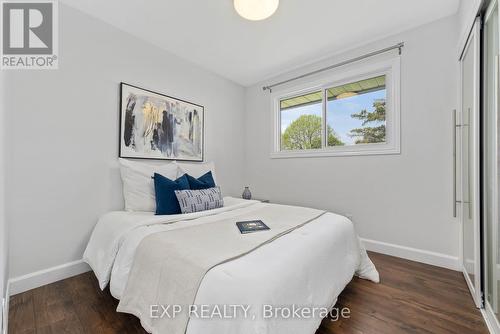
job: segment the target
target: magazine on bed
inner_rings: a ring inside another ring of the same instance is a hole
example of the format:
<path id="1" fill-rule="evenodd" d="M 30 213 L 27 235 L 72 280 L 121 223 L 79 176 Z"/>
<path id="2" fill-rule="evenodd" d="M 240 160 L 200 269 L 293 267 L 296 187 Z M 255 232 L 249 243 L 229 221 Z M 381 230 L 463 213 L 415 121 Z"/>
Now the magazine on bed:
<path id="1" fill-rule="evenodd" d="M 265 230 L 269 230 L 270 228 L 260 220 L 252 220 L 250 221 L 244 221 L 236 222 L 236 224 L 242 234 L 252 233 L 255 232 Z"/>

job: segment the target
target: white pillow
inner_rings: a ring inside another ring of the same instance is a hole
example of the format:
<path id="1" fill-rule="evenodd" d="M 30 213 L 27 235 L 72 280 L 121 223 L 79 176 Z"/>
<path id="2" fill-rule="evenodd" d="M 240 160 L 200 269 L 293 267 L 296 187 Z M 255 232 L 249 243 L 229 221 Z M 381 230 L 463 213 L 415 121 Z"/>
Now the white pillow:
<path id="1" fill-rule="evenodd" d="M 155 198 L 154 183 L 151 177 L 156 173 L 160 174 L 170 179 L 174 180 L 177 178 L 178 170 L 178 166 L 174 163 L 169 162 L 169 163 L 158 165 L 147 164 L 147 163 L 128 160 L 119 158 L 119 160 L 121 167 L 121 174 L 123 185 L 123 192 L 125 203 L 125 211 L 145 211 L 154 212 L 156 208 Z"/>
<path id="2" fill-rule="evenodd" d="M 194 163 L 176 162 L 179 168 L 177 177 L 179 177 L 186 173 L 196 178 L 198 178 L 210 171 L 212 172 L 213 179 L 217 184 L 216 180 L 215 165 L 213 162 L 199 163 Z"/>

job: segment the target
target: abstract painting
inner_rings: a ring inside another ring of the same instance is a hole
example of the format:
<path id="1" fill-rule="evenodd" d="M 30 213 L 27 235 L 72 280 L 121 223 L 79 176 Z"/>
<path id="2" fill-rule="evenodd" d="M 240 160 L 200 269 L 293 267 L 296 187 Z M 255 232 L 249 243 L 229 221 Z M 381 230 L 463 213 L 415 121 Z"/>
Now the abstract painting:
<path id="1" fill-rule="evenodd" d="M 169 160 L 203 161 L 203 151 L 204 107 L 199 105 L 167 96 L 121 82 L 120 123 L 120 144 L 119 157 L 126 158 L 158 159 Z"/>

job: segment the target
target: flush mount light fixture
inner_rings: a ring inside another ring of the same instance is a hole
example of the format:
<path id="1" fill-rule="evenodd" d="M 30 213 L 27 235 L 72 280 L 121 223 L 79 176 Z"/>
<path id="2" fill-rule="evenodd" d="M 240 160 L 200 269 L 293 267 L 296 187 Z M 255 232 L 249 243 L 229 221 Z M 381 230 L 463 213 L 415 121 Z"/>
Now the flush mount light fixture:
<path id="1" fill-rule="evenodd" d="M 246 19 L 254 21 L 263 20 L 269 17 L 274 14 L 277 9 L 279 5 L 279 0 L 234 0 L 234 5 L 235 9 L 239 15 Z"/>

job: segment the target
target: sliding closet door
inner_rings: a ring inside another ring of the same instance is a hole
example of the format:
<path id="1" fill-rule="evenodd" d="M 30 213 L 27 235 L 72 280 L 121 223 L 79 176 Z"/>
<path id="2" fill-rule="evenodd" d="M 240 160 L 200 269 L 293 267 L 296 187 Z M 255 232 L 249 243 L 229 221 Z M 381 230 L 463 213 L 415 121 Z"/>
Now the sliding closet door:
<path id="1" fill-rule="evenodd" d="M 478 20 L 475 24 L 461 58 L 461 74 L 462 102 L 460 117 L 461 141 L 460 145 L 461 153 L 461 211 L 463 251 L 463 272 L 478 308 L 482 306 L 481 282 L 480 241 L 479 163 L 479 147 L 480 139 L 479 135 L 480 79 L 480 21 Z"/>
<path id="2" fill-rule="evenodd" d="M 499 13 L 497 1 L 492 1 L 485 15 L 483 31 L 483 48 L 484 52 L 483 61 L 483 94 L 484 98 L 483 107 L 483 196 L 484 255 L 485 291 L 486 307 L 499 319 L 499 296 L 500 281 L 499 270 L 500 266 L 499 251 L 499 228 L 498 197 L 499 183 L 498 168 L 499 160 L 498 156 L 499 140 L 498 132 L 499 92 L 499 56 L 500 52 Z"/>

